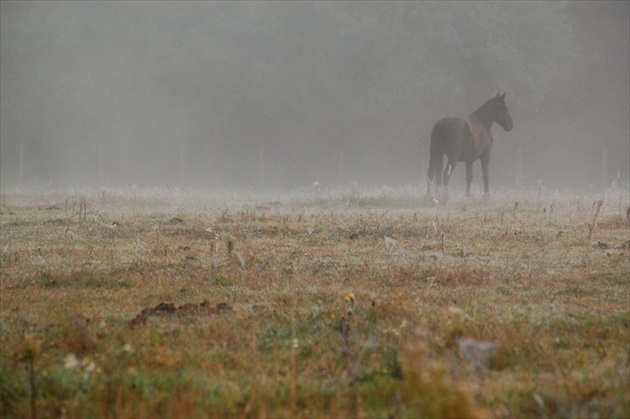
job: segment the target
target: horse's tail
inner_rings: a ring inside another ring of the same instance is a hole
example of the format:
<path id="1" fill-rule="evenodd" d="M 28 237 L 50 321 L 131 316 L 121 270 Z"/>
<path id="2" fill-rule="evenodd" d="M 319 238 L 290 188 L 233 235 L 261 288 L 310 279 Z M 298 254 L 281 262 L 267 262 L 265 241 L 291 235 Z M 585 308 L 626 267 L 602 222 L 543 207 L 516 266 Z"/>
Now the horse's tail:
<path id="1" fill-rule="evenodd" d="M 427 175 L 428 188 L 427 192 L 429 196 L 434 177 L 438 188 L 442 186 L 443 156 L 442 146 L 440 139 L 438 124 L 435 124 L 432 130 L 430 145 L 430 160 Z"/>

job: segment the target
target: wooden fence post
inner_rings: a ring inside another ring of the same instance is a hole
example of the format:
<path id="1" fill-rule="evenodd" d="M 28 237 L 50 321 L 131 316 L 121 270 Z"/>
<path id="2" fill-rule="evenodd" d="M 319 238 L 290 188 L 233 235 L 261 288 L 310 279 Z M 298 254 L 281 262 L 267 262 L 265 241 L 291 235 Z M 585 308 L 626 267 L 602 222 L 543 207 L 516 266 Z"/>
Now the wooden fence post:
<path id="1" fill-rule="evenodd" d="M 22 186 L 24 185 L 24 163 L 25 147 L 23 142 L 20 142 L 19 147 L 19 158 L 18 162 L 19 172 L 19 185 Z"/>
<path id="2" fill-rule="evenodd" d="M 103 186 L 104 182 L 104 147 L 103 143 L 99 143 L 98 148 L 98 162 L 99 182 L 99 186 Z"/>
<path id="3" fill-rule="evenodd" d="M 343 185 L 344 181 L 345 173 L 344 150 L 343 145 L 340 145 L 339 152 L 338 162 L 339 166 L 338 168 L 339 172 L 338 174 L 339 178 L 339 182 L 340 186 Z"/>
<path id="4" fill-rule="evenodd" d="M 606 188 L 608 186 L 607 182 L 608 164 L 608 152 L 607 148 L 603 148 L 601 158 L 601 165 L 600 180 L 601 186 L 602 188 Z"/>
<path id="5" fill-rule="evenodd" d="M 517 187 L 521 187 L 522 177 L 522 150 L 521 145 L 517 146 L 516 154 L 515 175 L 515 182 Z"/>
<path id="6" fill-rule="evenodd" d="M 184 184 L 184 172 L 186 156 L 185 149 L 185 144 L 180 142 L 179 147 L 179 152 L 178 177 L 179 185 L 181 188 Z"/>
<path id="7" fill-rule="evenodd" d="M 259 189 L 262 190 L 264 186 L 265 178 L 265 172 L 264 168 L 265 164 L 265 154 L 264 145 L 261 144 L 259 148 Z"/>

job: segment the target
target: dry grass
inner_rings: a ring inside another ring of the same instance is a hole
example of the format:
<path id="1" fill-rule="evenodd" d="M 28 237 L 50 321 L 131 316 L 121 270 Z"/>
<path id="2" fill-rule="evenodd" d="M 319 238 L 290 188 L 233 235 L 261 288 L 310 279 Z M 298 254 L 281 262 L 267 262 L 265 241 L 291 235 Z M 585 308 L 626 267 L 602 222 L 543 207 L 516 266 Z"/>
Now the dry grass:
<path id="1" fill-rule="evenodd" d="M 367 194 L 353 190 L 347 193 L 304 193 L 268 200 L 149 191 L 101 192 L 90 194 L 10 194 L 2 196 L 0 250 L 0 417 L 60 416 L 155 417 L 488 417 L 575 416 L 628 417 L 630 413 L 630 266 L 630 225 L 626 217 L 627 195 L 597 199 L 563 197 L 544 200 L 524 194 L 499 196 L 492 202 L 456 201 L 442 207 L 428 207 L 407 190 Z M 212 308 L 223 302 L 233 310 L 186 311 L 147 316 L 144 323 L 132 329 L 131 321 L 144 309 L 166 301 L 178 307 L 206 300 Z M 487 354 L 461 353 L 464 337 L 475 351 L 474 341 L 496 349 Z"/>

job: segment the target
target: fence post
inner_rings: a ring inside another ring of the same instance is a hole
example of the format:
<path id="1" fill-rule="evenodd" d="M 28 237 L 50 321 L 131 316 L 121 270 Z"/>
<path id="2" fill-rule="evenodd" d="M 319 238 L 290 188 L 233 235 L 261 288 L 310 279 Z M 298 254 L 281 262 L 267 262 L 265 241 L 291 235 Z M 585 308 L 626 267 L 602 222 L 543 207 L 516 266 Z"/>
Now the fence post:
<path id="1" fill-rule="evenodd" d="M 22 186 L 24 185 L 24 163 L 25 147 L 23 142 L 20 142 L 19 147 L 19 178 L 19 185 Z"/>
<path id="2" fill-rule="evenodd" d="M 99 186 L 103 186 L 104 182 L 104 146 L 102 142 L 98 144 L 98 160 L 99 182 Z"/>
<path id="3" fill-rule="evenodd" d="M 265 157 L 265 153 L 264 146 L 262 143 L 259 148 L 259 189 L 262 190 L 264 186 L 265 178 L 264 180 L 265 175 L 264 168 L 265 163 L 264 161 Z"/>
<path id="4" fill-rule="evenodd" d="M 608 162 L 608 152 L 607 148 L 603 148 L 601 158 L 601 170 L 600 177 L 601 187 L 605 189 L 608 185 L 607 184 Z"/>
<path id="5" fill-rule="evenodd" d="M 517 187 L 521 187 L 522 175 L 522 149 L 520 145 L 517 146 L 516 154 L 515 175 L 515 180 Z"/>
<path id="6" fill-rule="evenodd" d="M 345 169 L 344 164 L 345 166 L 344 157 L 344 149 L 342 144 L 340 144 L 339 153 L 339 175 L 338 173 L 339 178 L 339 182 L 340 186 L 344 184 Z"/>
<path id="7" fill-rule="evenodd" d="M 179 169 L 178 173 L 179 181 L 179 185 L 181 188 L 184 184 L 184 177 L 185 159 L 186 155 L 185 150 L 185 145 L 183 142 L 179 144 L 179 163 L 178 167 Z"/>

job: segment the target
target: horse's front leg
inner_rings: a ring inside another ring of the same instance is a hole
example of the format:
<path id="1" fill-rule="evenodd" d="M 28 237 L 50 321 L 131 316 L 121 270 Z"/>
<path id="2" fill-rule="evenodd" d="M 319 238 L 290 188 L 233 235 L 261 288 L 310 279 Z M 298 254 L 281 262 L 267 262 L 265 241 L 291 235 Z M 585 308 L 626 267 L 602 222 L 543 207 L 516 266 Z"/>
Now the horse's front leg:
<path id="1" fill-rule="evenodd" d="M 490 199 L 489 180 L 489 168 L 490 154 L 489 150 L 483 154 L 481 158 L 484 187 L 484 199 Z"/>
<path id="2" fill-rule="evenodd" d="M 448 200 L 448 186 L 450 179 L 452 173 L 458 161 L 458 157 L 454 156 L 453 157 L 449 157 L 448 162 L 444 170 L 443 177 L 443 188 L 442 199 L 445 204 Z"/>
<path id="3" fill-rule="evenodd" d="M 470 199 L 470 191 L 471 185 L 473 178 L 473 174 L 472 170 L 473 162 L 471 161 L 466 161 L 466 184 L 467 182 L 466 189 L 466 197 Z"/>

